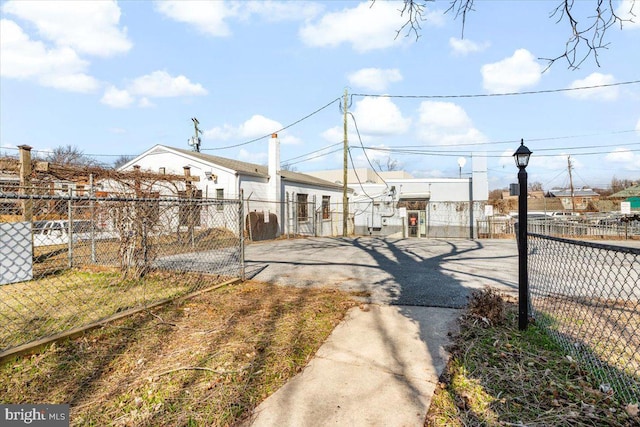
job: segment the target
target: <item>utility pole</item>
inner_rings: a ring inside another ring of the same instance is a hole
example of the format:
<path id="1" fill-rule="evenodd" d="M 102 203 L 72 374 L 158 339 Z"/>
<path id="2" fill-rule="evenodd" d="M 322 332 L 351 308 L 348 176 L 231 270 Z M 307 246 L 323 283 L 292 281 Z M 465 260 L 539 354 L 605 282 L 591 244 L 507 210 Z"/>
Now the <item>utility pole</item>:
<path id="1" fill-rule="evenodd" d="M 193 147 L 193 151 L 198 152 L 200 152 L 200 143 L 201 141 L 198 134 L 202 134 L 202 132 L 198 127 L 199 123 L 198 119 L 194 117 L 190 119 L 193 121 L 194 125 L 194 137 L 191 138 L 189 144 Z"/>
<path id="2" fill-rule="evenodd" d="M 570 190 L 572 206 L 572 211 L 575 215 L 575 207 L 574 188 L 572 178 L 572 165 L 570 160 L 570 156 L 568 156 L 568 168 L 570 183 Z"/>
<path id="3" fill-rule="evenodd" d="M 343 163 L 343 231 L 342 236 L 347 237 L 348 217 L 349 212 L 348 201 L 347 183 L 348 175 L 348 143 L 347 124 L 348 102 L 348 91 L 345 87 L 344 96 L 344 104 L 343 108 L 344 118 L 343 128 L 344 132 Z"/>

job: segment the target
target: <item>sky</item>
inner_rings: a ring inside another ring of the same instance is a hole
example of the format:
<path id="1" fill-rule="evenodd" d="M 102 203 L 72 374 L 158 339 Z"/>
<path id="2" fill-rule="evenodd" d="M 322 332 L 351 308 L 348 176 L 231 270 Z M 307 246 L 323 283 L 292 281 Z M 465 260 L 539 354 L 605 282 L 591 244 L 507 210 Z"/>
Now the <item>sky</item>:
<path id="1" fill-rule="evenodd" d="M 407 31 L 402 2 L 384 1 L 238 1 L 0 1 L 0 155 L 15 155 L 17 145 L 32 145 L 34 154 L 44 156 L 55 147 L 70 145 L 106 164 L 123 155 L 135 156 L 158 144 L 187 149 L 194 132 L 193 117 L 201 124 L 201 152 L 266 165 L 269 134 L 279 132 L 282 162 L 300 172 L 343 168 L 343 94 L 348 93 L 347 119 L 351 168 L 392 161 L 416 177 L 453 178 L 470 175 L 472 154 L 486 154 L 490 189 L 505 187 L 518 179 L 512 155 L 522 138 L 533 154 L 527 170 L 530 182 L 541 182 L 545 189 L 569 186 L 569 162 L 575 187 L 607 187 L 613 177 L 640 181 L 640 3 L 629 0 L 612 2 L 619 16 L 635 21 L 613 26 L 605 33 L 608 46 L 572 70 L 563 58 L 550 65 L 546 59 L 562 55 L 571 32 L 565 17 L 551 15 L 560 1 L 479 1 L 464 21 L 448 10 L 449 1 L 428 2 L 417 34 Z M 596 1 L 577 1 L 573 11 L 580 25 L 586 25 Z"/>

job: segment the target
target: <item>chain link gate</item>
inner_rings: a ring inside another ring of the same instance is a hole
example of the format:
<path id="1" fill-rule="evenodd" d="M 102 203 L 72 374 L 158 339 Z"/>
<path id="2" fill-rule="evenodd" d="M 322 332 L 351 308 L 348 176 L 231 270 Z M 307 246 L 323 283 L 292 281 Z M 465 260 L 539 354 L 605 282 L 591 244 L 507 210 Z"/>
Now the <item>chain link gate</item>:
<path id="1" fill-rule="evenodd" d="M 11 193 L 0 196 L 0 355 L 18 346 L 107 319 L 118 313 L 141 308 L 244 276 L 242 206 L 241 201 L 192 198 L 87 197 L 83 196 L 25 195 Z"/>

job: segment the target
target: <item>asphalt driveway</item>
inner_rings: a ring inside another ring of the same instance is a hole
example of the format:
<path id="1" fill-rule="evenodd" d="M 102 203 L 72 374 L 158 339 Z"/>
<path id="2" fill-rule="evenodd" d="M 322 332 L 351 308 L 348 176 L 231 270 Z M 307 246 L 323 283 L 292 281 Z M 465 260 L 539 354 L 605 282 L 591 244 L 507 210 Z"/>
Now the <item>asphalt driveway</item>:
<path id="1" fill-rule="evenodd" d="M 482 288 L 488 285 L 504 292 L 517 294 L 517 249 L 515 240 L 415 239 L 389 239 L 360 237 L 356 238 L 306 238 L 253 243 L 246 246 L 245 255 L 247 277 L 266 282 L 297 286 L 326 286 L 355 291 L 369 291 L 373 303 L 415 306 L 460 308 L 466 305 L 468 297 L 473 290 Z"/>

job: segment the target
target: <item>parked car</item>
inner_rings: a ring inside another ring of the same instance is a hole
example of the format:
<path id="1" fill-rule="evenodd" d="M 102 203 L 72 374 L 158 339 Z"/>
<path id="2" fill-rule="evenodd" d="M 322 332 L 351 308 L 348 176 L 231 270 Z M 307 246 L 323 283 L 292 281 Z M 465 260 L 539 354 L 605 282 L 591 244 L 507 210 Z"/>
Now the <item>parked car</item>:
<path id="1" fill-rule="evenodd" d="M 45 246 L 64 245 L 69 243 L 69 235 L 71 231 L 73 242 L 91 240 L 93 236 L 95 240 L 113 238 L 112 233 L 105 232 L 98 229 L 94 228 L 92 234 L 92 222 L 88 220 L 79 220 L 73 221 L 71 230 L 69 230 L 69 222 L 66 220 L 42 220 L 33 222 L 33 242 L 35 247 Z"/>

